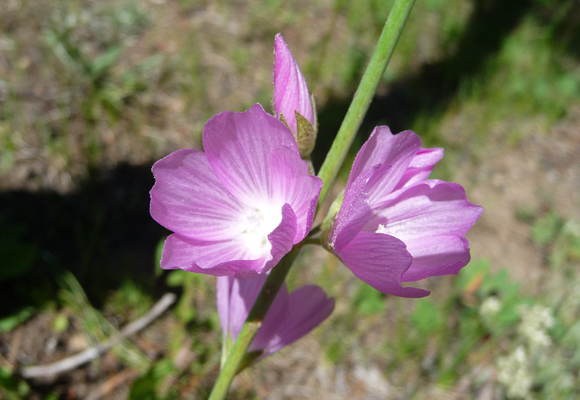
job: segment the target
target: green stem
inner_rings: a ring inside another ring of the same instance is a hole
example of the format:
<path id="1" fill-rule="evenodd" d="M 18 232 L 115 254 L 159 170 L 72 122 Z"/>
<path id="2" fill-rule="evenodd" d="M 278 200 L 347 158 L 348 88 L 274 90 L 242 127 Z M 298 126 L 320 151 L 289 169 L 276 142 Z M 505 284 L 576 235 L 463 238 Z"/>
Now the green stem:
<path id="1" fill-rule="evenodd" d="M 385 24 L 377 45 L 349 108 L 330 150 L 318 174 L 324 183 L 318 204 L 318 209 L 322 205 L 335 179 L 372 100 L 379 82 L 383 75 L 414 4 L 415 0 L 396 0 L 394 5 Z"/>
<path id="2" fill-rule="evenodd" d="M 240 367 L 240 365 L 262 322 L 266 314 L 283 283 L 289 270 L 296 258 L 304 243 L 299 243 L 293 247 L 291 251 L 283 257 L 276 267 L 272 269 L 238 336 L 221 371 L 210 395 L 209 400 L 221 400 L 226 398 L 230 386 Z"/>

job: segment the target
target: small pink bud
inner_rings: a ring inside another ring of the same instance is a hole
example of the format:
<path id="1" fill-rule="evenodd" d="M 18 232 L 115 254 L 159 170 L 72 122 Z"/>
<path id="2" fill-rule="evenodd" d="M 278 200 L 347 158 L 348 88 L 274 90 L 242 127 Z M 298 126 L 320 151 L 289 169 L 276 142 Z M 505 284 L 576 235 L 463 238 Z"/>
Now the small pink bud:
<path id="1" fill-rule="evenodd" d="M 316 130 L 316 123 L 313 105 L 310 96 L 306 82 L 295 60 L 287 46 L 281 34 L 277 34 L 275 38 L 275 44 L 274 83 L 274 108 L 276 117 L 286 123 L 296 137 L 299 130 L 295 113 L 297 113 L 312 126 L 314 131 Z"/>

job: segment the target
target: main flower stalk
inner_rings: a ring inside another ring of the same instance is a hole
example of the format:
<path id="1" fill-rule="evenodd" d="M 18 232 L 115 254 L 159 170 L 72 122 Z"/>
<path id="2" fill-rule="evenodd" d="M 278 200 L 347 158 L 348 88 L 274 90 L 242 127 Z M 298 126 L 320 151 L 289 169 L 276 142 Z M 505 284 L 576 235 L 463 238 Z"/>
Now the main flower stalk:
<path id="1" fill-rule="evenodd" d="M 385 24 L 377 45 L 344 119 L 329 152 L 324 161 L 318 175 L 324 181 L 318 204 L 318 209 L 322 205 L 335 179 L 374 96 L 377 87 L 383 75 L 414 4 L 416 0 L 396 0 Z"/>

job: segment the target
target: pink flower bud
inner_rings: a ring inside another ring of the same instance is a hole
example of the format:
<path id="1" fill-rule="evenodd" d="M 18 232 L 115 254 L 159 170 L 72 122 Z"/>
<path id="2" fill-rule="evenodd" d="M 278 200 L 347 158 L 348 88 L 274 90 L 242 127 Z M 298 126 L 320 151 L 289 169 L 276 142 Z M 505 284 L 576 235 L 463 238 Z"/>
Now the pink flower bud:
<path id="1" fill-rule="evenodd" d="M 295 113 L 296 112 L 306 119 L 315 129 L 316 122 L 312 103 L 306 82 L 295 60 L 287 46 L 281 34 L 277 34 L 275 40 L 274 85 L 274 108 L 276 117 L 280 119 L 282 117 L 295 136 L 297 135 L 297 123 Z"/>

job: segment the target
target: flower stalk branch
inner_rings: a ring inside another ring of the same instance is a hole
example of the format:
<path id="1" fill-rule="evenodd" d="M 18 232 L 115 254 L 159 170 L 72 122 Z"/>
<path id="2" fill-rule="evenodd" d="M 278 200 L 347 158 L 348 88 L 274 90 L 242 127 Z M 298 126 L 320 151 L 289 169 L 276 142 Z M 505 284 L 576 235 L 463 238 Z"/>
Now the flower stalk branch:
<path id="1" fill-rule="evenodd" d="M 383 75 L 414 4 L 416 0 L 396 0 L 394 5 L 385 24 L 377 45 L 340 128 L 328 154 L 318 174 L 324 183 L 318 204 L 318 209 L 322 205 L 335 179 L 374 96 L 377 87 Z"/>

